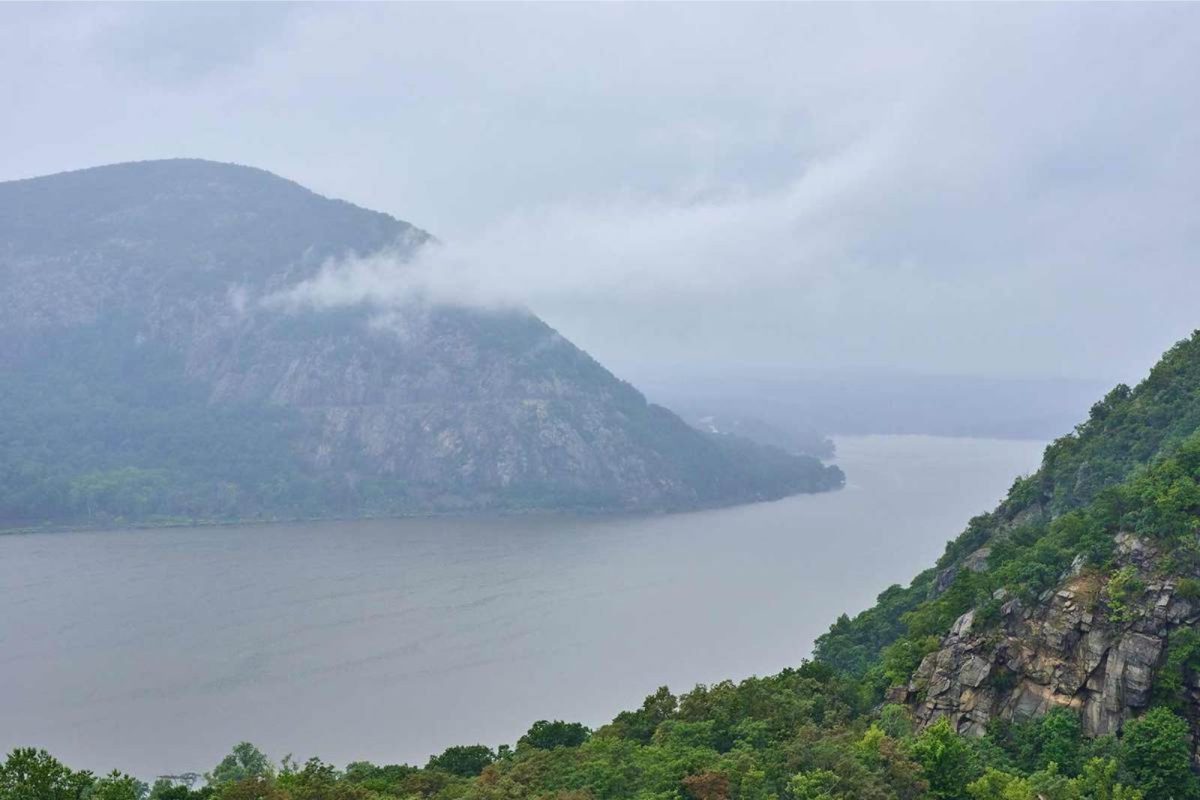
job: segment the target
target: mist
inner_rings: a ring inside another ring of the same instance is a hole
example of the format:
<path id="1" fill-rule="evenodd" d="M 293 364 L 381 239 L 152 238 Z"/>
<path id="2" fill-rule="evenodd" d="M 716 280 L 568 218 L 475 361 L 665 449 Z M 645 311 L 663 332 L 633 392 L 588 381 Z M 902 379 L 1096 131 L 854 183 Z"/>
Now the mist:
<path id="1" fill-rule="evenodd" d="M 395 215 L 432 232 L 442 242 L 402 270 L 384 256 L 338 262 L 295 296 L 309 304 L 391 302 L 415 292 L 456 302 L 527 306 L 621 375 L 758 365 L 766 372 L 797 369 L 896 369 L 933 374 L 1135 380 L 1161 351 L 1194 328 L 1195 186 L 1200 175 L 1200 125 L 1193 79 L 1200 68 L 1200 11 L 1188 6 L 893 7 L 767 6 L 359 6 L 5 7 L 0 64 L 12 77 L 0 99 L 19 124 L 1 132 L 0 177 L 17 178 L 113 161 L 183 155 L 259 165 L 322 192 Z M 91 127 L 87 142 L 53 135 L 83 120 Z"/>

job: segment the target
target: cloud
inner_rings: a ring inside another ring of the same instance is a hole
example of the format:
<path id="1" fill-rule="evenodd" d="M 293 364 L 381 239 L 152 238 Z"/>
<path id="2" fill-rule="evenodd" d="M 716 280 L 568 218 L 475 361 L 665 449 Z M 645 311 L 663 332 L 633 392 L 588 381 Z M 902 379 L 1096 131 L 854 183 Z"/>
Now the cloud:
<path id="1" fill-rule="evenodd" d="M 137 9 L 114 9 L 100 17 L 96 32 L 90 42 L 93 57 L 138 83 L 157 88 L 185 89 L 202 81 L 216 79 L 252 65 L 262 51 L 283 37 L 298 9 L 289 3 L 249 4 L 236 6 L 236 18 L 230 16 L 232 7 L 221 3 L 186 3 L 175 6 L 149 6 Z"/>
<path id="2" fill-rule="evenodd" d="M 778 190 L 679 201 L 631 199 L 594 205 L 558 204 L 514 214 L 461 239 L 433 243 L 414 252 L 407 243 L 372 254 L 355 254 L 326 262 L 314 277 L 264 300 L 267 307 L 320 310 L 349 306 L 399 307 L 416 300 L 452 304 L 554 308 L 583 300 L 611 308 L 632 303 L 654 308 L 685 297 L 696 303 L 721 302 L 747 289 L 817 287 L 837 280 L 829 265 L 842 263 L 848 233 L 828 215 L 862 191 L 883 156 L 867 141 L 828 162 L 815 165 L 801 179 Z"/>
<path id="3" fill-rule="evenodd" d="M 234 22 L 240 7 L 217 7 L 192 26 L 186 13 L 138 7 L 0 10 L 0 66 L 16 78 L 0 88 L 0 100 L 22 124 L 1 132 L 0 172 L 13 177 L 102 162 L 187 154 L 260 165 L 328 194 L 395 214 L 435 233 L 445 244 L 406 262 L 392 254 L 343 259 L 294 292 L 291 302 L 395 304 L 415 294 L 460 302 L 528 306 L 618 371 L 676 369 L 694 362 L 817 366 L 889 366 L 930 371 L 1133 378 L 1169 343 L 1195 326 L 1196 185 L 1200 183 L 1200 95 L 1190 86 L 1200 67 L 1200 7 L 1174 5 L 950 6 L 874 5 L 306 5 L 268 14 L 232 45 L 219 36 L 222 13 Z M 124 45 L 150 29 L 191 36 L 183 62 L 165 62 Z"/>

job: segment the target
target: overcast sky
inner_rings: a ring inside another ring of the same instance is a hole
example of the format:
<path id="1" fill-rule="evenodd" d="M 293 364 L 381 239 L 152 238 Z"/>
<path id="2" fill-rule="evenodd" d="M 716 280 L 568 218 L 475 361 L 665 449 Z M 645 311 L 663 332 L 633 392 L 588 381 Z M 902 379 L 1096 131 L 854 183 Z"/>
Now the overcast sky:
<path id="1" fill-rule="evenodd" d="M 313 188 L 412 221 L 448 243 L 437 263 L 447 292 L 527 305 L 621 374 L 730 365 L 886 368 L 920 372 L 1137 379 L 1164 348 L 1200 325 L 1200 6 L 1174 5 L 304 5 L 6 5 L 0 6 L 0 180 L 123 161 L 188 155 L 260 166 Z"/>

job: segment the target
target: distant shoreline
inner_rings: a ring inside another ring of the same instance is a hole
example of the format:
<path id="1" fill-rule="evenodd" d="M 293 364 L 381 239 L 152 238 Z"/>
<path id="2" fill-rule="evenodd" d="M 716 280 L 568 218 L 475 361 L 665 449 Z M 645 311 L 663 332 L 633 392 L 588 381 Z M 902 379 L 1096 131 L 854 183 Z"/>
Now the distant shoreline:
<path id="1" fill-rule="evenodd" d="M 89 533 L 142 530 L 196 529 L 259 526 L 277 526 L 321 522 L 347 522 L 428 519 L 467 519 L 532 517 L 617 518 L 649 517 L 703 512 L 779 501 L 799 496 L 818 495 L 839 491 L 845 488 L 844 483 L 838 486 L 814 491 L 800 491 L 780 496 L 735 503 L 719 503 L 673 508 L 644 509 L 534 508 L 525 509 L 511 508 L 480 509 L 456 511 L 418 511 L 403 513 L 348 515 L 325 515 L 264 519 L 247 518 L 227 520 L 174 520 L 125 522 L 113 521 L 92 525 L 48 524 L 44 526 L 0 527 L 0 536 L 44 534 Z"/>
<path id="2" fill-rule="evenodd" d="M 451 511 L 416 511 L 404 513 L 349 515 L 324 515 L 263 519 L 170 520 L 127 522 L 110 521 L 98 524 L 53 524 L 0 527 L 0 536 L 60 533 L 87 533 L 130 530 L 162 530 L 196 528 L 219 528 L 261 525 L 268 526 L 321 522 L 346 522 L 380 520 L 502 518 L 534 516 L 594 517 L 598 518 L 643 517 L 701 512 L 776 501 L 803 495 L 818 495 L 843 490 L 844 486 L 809 492 L 799 492 L 774 498 L 767 498 L 743 503 L 699 505 L 686 507 L 633 510 L 625 509 L 567 508 L 504 508 Z M 959 435 L 916 433 L 855 433 L 851 434 L 829 434 L 836 444 L 840 441 L 880 438 L 928 438 L 935 439 L 1050 443 L 1037 437 Z M 822 459 L 823 463 L 836 465 L 839 459 L 836 455 L 830 459 Z"/>

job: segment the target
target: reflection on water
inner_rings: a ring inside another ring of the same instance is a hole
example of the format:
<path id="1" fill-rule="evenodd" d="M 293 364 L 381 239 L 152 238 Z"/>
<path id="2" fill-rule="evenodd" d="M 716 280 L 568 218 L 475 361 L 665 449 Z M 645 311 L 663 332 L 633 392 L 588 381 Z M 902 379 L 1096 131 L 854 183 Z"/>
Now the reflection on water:
<path id="1" fill-rule="evenodd" d="M 841 492 L 708 512 L 651 517 L 586 519 L 554 517 L 377 521 L 0 537 L 0 580 L 5 606 L 0 625 L 0 747 L 44 746 L 74 766 L 106 771 L 115 766 L 143 776 L 210 768 L 237 740 L 253 740 L 274 757 L 318 755 L 341 765 L 351 760 L 420 762 L 449 744 L 513 742 L 534 719 L 560 718 L 600 725 L 665 682 L 678 692 L 700 682 L 774 672 L 807 656 L 813 639 L 841 612 L 863 609 L 888 583 L 906 580 L 930 563 L 970 516 L 993 506 L 1017 474 L 1035 468 L 1041 443 L 904 436 L 844 438 L 837 443 L 849 485 Z"/>

